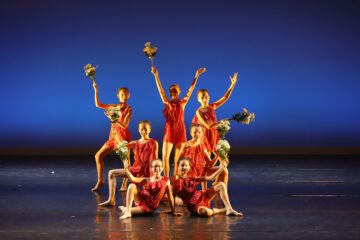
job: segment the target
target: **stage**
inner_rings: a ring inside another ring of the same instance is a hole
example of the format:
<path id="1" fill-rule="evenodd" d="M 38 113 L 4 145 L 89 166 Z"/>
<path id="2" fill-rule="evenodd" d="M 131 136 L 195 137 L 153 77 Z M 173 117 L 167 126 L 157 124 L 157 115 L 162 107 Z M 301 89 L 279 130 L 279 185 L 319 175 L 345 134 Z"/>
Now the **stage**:
<path id="1" fill-rule="evenodd" d="M 153 216 L 135 216 L 131 219 L 121 220 L 117 206 L 124 203 L 125 193 L 116 192 L 117 207 L 98 207 L 97 204 L 107 198 L 108 191 L 107 186 L 96 193 L 90 191 L 96 181 L 95 160 L 91 157 L 1 157 L 0 166 L 0 239 L 178 239 L 321 239 L 360 239 L 360 165 L 359 157 L 295 157 L 275 156 L 249 157 L 243 156 L 231 158 L 229 168 L 229 197 L 234 209 L 244 213 L 244 217 L 230 217 L 220 214 L 209 218 L 190 216 L 185 207 L 176 207 L 186 215 L 178 217 L 160 213 L 169 206 L 162 203 Z M 105 159 L 105 174 L 109 169 L 123 167 L 114 155 Z M 119 179 L 117 189 L 120 184 Z"/>

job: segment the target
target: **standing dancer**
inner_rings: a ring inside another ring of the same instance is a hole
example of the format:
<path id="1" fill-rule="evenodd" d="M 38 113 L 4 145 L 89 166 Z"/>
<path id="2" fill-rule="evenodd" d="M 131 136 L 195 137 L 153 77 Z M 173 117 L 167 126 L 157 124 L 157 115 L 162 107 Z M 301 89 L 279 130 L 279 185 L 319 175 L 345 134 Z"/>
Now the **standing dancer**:
<path id="1" fill-rule="evenodd" d="M 165 131 L 163 141 L 162 153 L 162 157 L 165 175 L 169 177 L 170 168 L 169 163 L 169 159 L 171 151 L 175 144 L 175 157 L 186 139 L 186 132 L 184 120 L 184 109 L 194 89 L 199 76 L 201 74 L 205 72 L 207 68 L 202 68 L 198 69 L 190 87 L 187 92 L 183 99 L 177 99 L 180 93 L 180 89 L 179 85 L 174 84 L 169 87 L 169 92 L 171 99 L 167 98 L 160 81 L 157 69 L 152 65 L 152 72 L 155 77 L 156 82 L 160 96 L 162 100 L 165 105 L 163 112 L 166 119 L 165 127 Z"/>
<path id="2" fill-rule="evenodd" d="M 128 127 L 132 113 L 131 106 L 127 105 L 127 101 L 130 96 L 129 90 L 126 88 L 119 88 L 117 94 L 120 104 L 104 104 L 100 102 L 98 95 L 98 87 L 95 81 L 93 81 L 93 86 L 95 93 L 95 103 L 96 107 L 101 108 L 107 110 L 111 107 L 120 107 L 120 116 L 116 122 L 111 122 L 111 128 L 109 138 L 108 140 L 95 155 L 98 178 L 96 185 L 90 191 L 97 191 L 100 187 L 104 186 L 103 174 L 104 168 L 103 158 L 111 152 L 113 151 L 117 144 L 124 140 L 131 142 L 131 136 Z M 123 181 L 122 188 L 126 188 L 127 180 L 126 177 Z M 130 164 L 129 160 L 123 163 L 125 167 Z M 105 114 L 105 115 L 111 119 L 111 117 L 109 114 Z"/>
<path id="3" fill-rule="evenodd" d="M 237 77 L 238 73 L 234 73 L 233 77 L 230 76 L 231 84 L 224 96 L 217 101 L 210 104 L 209 103 L 210 98 L 209 93 L 207 89 L 202 89 L 197 92 L 197 98 L 201 106 L 197 110 L 192 122 L 201 124 L 203 127 L 203 141 L 206 147 L 208 152 L 211 153 L 211 152 L 215 154 L 216 150 L 216 143 L 220 140 L 219 135 L 216 128 L 217 124 L 218 124 L 216 115 L 215 110 L 226 102 L 229 98 L 234 88 L 237 81 Z"/>
<path id="4" fill-rule="evenodd" d="M 139 123 L 139 132 L 142 137 L 138 140 L 130 142 L 127 147 L 129 148 L 133 148 L 135 161 L 132 167 L 129 168 L 129 172 L 135 177 L 150 177 L 150 164 L 151 160 L 158 158 L 158 142 L 154 139 L 150 138 L 149 135 L 151 131 L 151 125 L 149 121 L 144 120 Z M 115 206 L 115 201 L 116 179 L 118 177 L 128 178 L 127 177 L 125 169 L 113 169 L 108 172 L 109 195 L 108 200 L 98 205 L 102 206 Z"/>
<path id="5" fill-rule="evenodd" d="M 190 160 L 186 158 L 181 158 L 178 163 L 178 174 L 173 176 L 171 180 L 172 185 L 174 194 L 181 198 L 188 209 L 192 213 L 197 214 L 205 216 L 211 216 L 218 213 L 226 212 L 226 215 L 242 216 L 243 214 L 234 210 L 231 205 L 228 197 L 227 188 L 225 184 L 221 182 L 215 184 L 210 188 L 206 190 L 200 191 L 196 191 L 196 183 L 200 182 L 209 181 L 213 180 L 217 176 L 226 168 L 226 162 L 222 161 L 218 170 L 209 176 L 202 177 L 198 177 L 188 176 L 188 173 L 191 168 L 190 165 Z M 213 208 L 212 210 L 210 207 L 210 202 L 218 193 L 226 208 L 221 209 Z"/>
<path id="6" fill-rule="evenodd" d="M 151 178 L 140 178 L 134 177 L 128 169 L 126 169 L 126 173 L 131 182 L 134 182 L 130 184 L 127 191 L 126 200 L 126 206 L 119 206 L 119 208 L 123 214 L 120 218 L 121 219 L 132 217 L 133 214 L 149 214 L 154 212 L 157 208 L 165 192 L 170 196 L 170 203 L 171 211 L 175 216 L 180 214 L 175 213 L 174 206 L 174 200 L 172 196 L 169 178 L 161 175 L 163 169 L 162 166 L 162 160 L 158 159 L 151 160 Z M 139 187 L 134 184 L 133 183 L 143 185 L 143 190 L 140 190 Z M 136 204 L 134 208 L 132 205 L 134 200 Z"/>
<path id="7" fill-rule="evenodd" d="M 190 163 L 190 167 L 188 175 L 194 177 L 198 176 L 200 177 L 209 176 L 215 172 L 219 170 L 219 166 L 213 167 L 218 158 L 218 154 L 216 154 L 212 161 L 205 146 L 202 141 L 203 137 L 203 129 L 202 125 L 198 124 L 192 124 L 190 128 L 190 132 L 192 139 L 188 141 L 184 144 L 180 150 L 176 159 L 183 157 L 189 159 Z M 227 167 L 220 172 L 217 178 L 216 182 L 223 182 L 227 187 L 228 179 L 228 172 Z M 177 168 L 179 162 L 175 162 L 176 166 L 174 169 L 174 176 L 179 172 Z M 206 189 L 206 182 L 202 180 L 203 189 Z"/>

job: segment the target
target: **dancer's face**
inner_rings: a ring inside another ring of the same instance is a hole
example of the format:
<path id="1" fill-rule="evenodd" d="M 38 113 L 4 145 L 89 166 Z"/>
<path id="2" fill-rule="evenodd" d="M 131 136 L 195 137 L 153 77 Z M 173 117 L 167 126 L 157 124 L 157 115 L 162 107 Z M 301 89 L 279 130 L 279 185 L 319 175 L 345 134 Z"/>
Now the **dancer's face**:
<path id="1" fill-rule="evenodd" d="M 189 172 L 190 168 L 190 165 L 188 160 L 180 160 L 178 168 L 178 172 L 179 176 L 184 177 L 186 177 L 188 172 Z"/>
<path id="2" fill-rule="evenodd" d="M 177 99 L 179 95 L 179 93 L 176 87 L 171 87 L 173 88 L 170 88 L 169 92 L 171 99 Z"/>
<path id="3" fill-rule="evenodd" d="M 141 136 L 144 137 L 149 137 L 149 135 L 151 131 L 151 126 L 149 124 L 145 123 L 140 123 L 139 125 L 139 129 L 138 129 Z"/>
<path id="4" fill-rule="evenodd" d="M 206 92 L 200 92 L 198 95 L 198 100 L 200 104 L 204 105 L 208 105 L 209 103 L 210 98 L 208 93 Z"/>
<path id="5" fill-rule="evenodd" d="M 160 177 L 161 175 L 162 169 L 163 171 L 162 165 L 162 161 L 158 160 L 154 160 L 156 161 L 152 161 L 151 166 L 151 170 L 154 176 L 156 177 Z"/>
<path id="6" fill-rule="evenodd" d="M 118 92 L 118 96 L 120 103 L 123 103 L 127 101 L 128 99 L 129 94 L 128 94 L 126 90 L 121 90 Z"/>
<path id="7" fill-rule="evenodd" d="M 196 140 L 201 139 L 202 135 L 202 127 L 192 127 L 190 133 L 193 139 Z"/>

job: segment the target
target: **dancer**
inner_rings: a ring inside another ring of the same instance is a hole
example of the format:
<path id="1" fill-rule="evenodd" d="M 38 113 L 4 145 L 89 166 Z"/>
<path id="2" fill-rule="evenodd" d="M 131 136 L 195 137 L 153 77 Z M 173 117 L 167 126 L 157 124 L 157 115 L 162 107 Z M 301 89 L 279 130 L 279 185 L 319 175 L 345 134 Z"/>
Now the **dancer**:
<path id="1" fill-rule="evenodd" d="M 231 84 L 229 88 L 226 92 L 224 96 L 217 101 L 210 104 L 209 103 L 210 98 L 209 93 L 207 89 L 202 89 L 197 92 L 197 98 L 201 106 L 197 110 L 192 122 L 201 124 L 203 127 L 203 141 L 206 147 L 207 151 L 211 154 L 211 152 L 215 154 L 216 152 L 216 144 L 220 139 L 216 127 L 219 122 L 217 122 L 217 118 L 215 112 L 215 110 L 225 103 L 229 98 L 235 86 L 237 79 L 238 73 L 234 73 L 234 77 L 230 76 Z"/>
<path id="2" fill-rule="evenodd" d="M 200 74 L 204 73 L 207 69 L 203 68 L 198 69 L 191 85 L 183 99 L 179 99 L 180 89 L 179 85 L 174 84 L 170 86 L 169 90 L 170 98 L 171 99 L 167 98 L 160 81 L 157 69 L 153 65 L 152 72 L 155 77 L 156 82 L 160 96 L 162 100 L 165 105 L 163 112 L 166 119 L 165 127 L 165 131 L 163 141 L 162 156 L 165 175 L 169 177 L 170 168 L 169 163 L 169 159 L 171 151 L 175 144 L 175 156 L 176 156 L 182 145 L 186 140 L 186 131 L 184 121 L 184 109 L 195 87 L 197 81 Z"/>
<path id="3" fill-rule="evenodd" d="M 109 138 L 108 140 L 95 155 L 98 178 L 96 185 L 90 190 L 97 191 L 100 187 L 104 186 L 103 174 L 104 168 L 103 158 L 111 152 L 116 148 L 116 144 L 120 143 L 121 141 L 125 140 L 129 142 L 131 141 L 131 136 L 128 127 L 131 118 L 132 112 L 131 106 L 127 105 L 127 101 L 130 96 L 129 90 L 126 88 L 119 88 L 117 94 L 120 104 L 104 104 L 100 102 L 98 95 L 98 88 L 97 83 L 93 80 L 93 86 L 95 93 L 95 103 L 96 107 L 101 108 L 107 110 L 111 107 L 120 107 L 120 116 L 117 121 L 111 123 L 111 128 Z M 123 180 L 122 188 L 126 190 L 127 179 Z M 131 164 L 128 160 L 127 162 L 124 162 L 124 166 Z M 110 118 L 109 114 L 105 114 L 106 116 Z"/>
<path id="4" fill-rule="evenodd" d="M 210 175 L 217 171 L 220 167 L 213 167 L 214 163 L 218 158 L 218 154 L 216 154 L 212 161 L 205 146 L 202 142 L 203 134 L 203 129 L 202 125 L 198 124 L 192 124 L 190 128 L 190 132 L 192 139 L 185 143 L 180 150 L 178 155 L 176 159 L 178 159 L 183 156 L 189 159 L 191 167 L 189 171 L 189 176 L 198 176 L 203 177 L 206 175 Z M 228 179 L 228 171 L 226 167 L 219 175 L 216 182 L 223 182 L 227 187 Z M 175 162 L 174 171 L 175 176 L 178 172 L 177 167 L 179 162 Z M 206 181 L 202 185 L 204 190 L 206 188 Z"/>
<path id="5" fill-rule="evenodd" d="M 123 214 L 120 219 L 128 218 L 135 214 L 149 214 L 154 212 L 157 208 L 162 198 L 166 191 L 170 199 L 170 203 L 171 211 L 173 215 L 182 215 L 175 212 L 174 207 L 174 201 L 168 177 L 161 175 L 163 169 L 162 166 L 162 160 L 158 159 L 151 160 L 151 178 L 140 178 L 134 177 L 128 169 L 125 170 L 128 177 L 132 183 L 129 186 L 126 197 L 126 206 L 119 206 L 119 208 Z M 135 184 L 143 185 L 143 190 L 141 190 Z M 135 207 L 131 207 L 134 200 L 136 204 Z"/>
<path id="6" fill-rule="evenodd" d="M 217 177 L 222 171 L 226 169 L 226 162 L 222 161 L 218 170 L 209 176 L 201 177 L 194 177 L 188 176 L 189 170 L 191 169 L 190 164 L 190 160 L 186 158 L 181 158 L 178 163 L 178 174 L 173 176 L 171 180 L 173 191 L 175 196 L 179 196 L 187 207 L 190 212 L 194 214 L 198 214 L 204 216 L 212 216 L 212 215 L 225 212 L 227 215 L 242 216 L 243 214 L 234 210 L 231 205 L 228 197 L 227 188 L 225 184 L 221 182 L 217 183 L 210 188 L 206 190 L 201 191 L 197 191 L 196 188 L 197 182 L 210 181 Z M 215 194 L 219 194 L 222 201 L 226 207 L 222 209 L 215 208 L 211 209 L 210 204 L 211 200 L 217 195 Z"/>
<path id="7" fill-rule="evenodd" d="M 135 177 L 150 177 L 150 164 L 151 160 L 158 158 L 158 142 L 154 139 L 150 138 L 149 135 L 151 131 L 151 124 L 148 120 L 144 120 L 139 123 L 138 128 L 141 137 L 139 140 L 133 141 L 128 144 L 128 149 L 133 148 L 135 161 L 132 167 L 129 168 L 129 172 Z M 108 200 L 98 205 L 101 206 L 115 206 L 115 201 L 116 179 L 118 177 L 128 178 L 127 177 L 125 169 L 113 169 L 108 172 L 109 194 Z M 122 191 L 124 189 L 119 189 Z"/>

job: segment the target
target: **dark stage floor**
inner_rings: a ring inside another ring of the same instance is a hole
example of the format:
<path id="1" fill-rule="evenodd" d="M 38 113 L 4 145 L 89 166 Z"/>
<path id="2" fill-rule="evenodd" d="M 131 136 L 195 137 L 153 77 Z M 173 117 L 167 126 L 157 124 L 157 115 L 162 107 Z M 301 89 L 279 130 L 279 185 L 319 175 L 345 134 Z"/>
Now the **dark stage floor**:
<path id="1" fill-rule="evenodd" d="M 168 206 L 162 204 L 155 216 L 139 216 L 124 220 L 119 219 L 119 213 L 115 207 L 98 207 L 97 203 L 107 198 L 107 187 L 96 194 L 89 191 L 96 181 L 96 172 L 94 160 L 90 158 L 12 158 L 1 157 L 0 162 L 0 239 L 143 239 L 226 239 L 230 238 L 239 239 L 360 239 L 360 159 L 352 158 L 273 157 L 265 158 L 243 157 L 231 160 L 230 167 L 229 189 L 230 201 L 235 209 L 244 212 L 244 217 L 229 217 L 218 215 L 208 218 L 191 216 L 173 217 L 159 212 Z M 106 173 L 111 168 L 122 167 L 118 161 L 110 157 L 105 161 Z M 125 196 L 117 193 L 117 205 L 122 204 Z M 186 213 L 184 208 L 177 207 Z"/>

